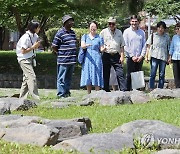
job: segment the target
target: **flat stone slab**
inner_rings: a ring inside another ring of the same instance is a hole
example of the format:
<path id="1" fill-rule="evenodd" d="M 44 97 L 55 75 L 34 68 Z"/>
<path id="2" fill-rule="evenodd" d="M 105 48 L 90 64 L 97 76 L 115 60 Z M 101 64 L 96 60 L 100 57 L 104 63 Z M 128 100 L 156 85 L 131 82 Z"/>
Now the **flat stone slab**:
<path id="1" fill-rule="evenodd" d="M 78 152 L 87 154 L 94 153 L 103 154 L 117 151 L 121 151 L 124 148 L 134 148 L 133 142 L 133 138 L 127 134 L 121 135 L 123 134 L 107 133 L 101 133 L 99 134 L 93 134 L 85 135 L 81 137 L 64 141 L 54 146 L 54 149 L 61 149 L 66 151 L 70 151 L 74 150 Z"/>
<path id="2" fill-rule="evenodd" d="M 158 99 L 169 99 L 178 98 L 176 94 L 175 96 L 176 90 L 166 89 L 161 89 L 157 88 L 155 89 L 149 93 L 149 95 L 151 98 Z"/>
<path id="3" fill-rule="evenodd" d="M 7 98 L 0 98 L 0 115 L 7 113 L 11 113 L 11 111 L 20 110 L 27 110 L 33 107 L 36 107 L 37 106 L 37 102 L 36 102 L 32 100 L 25 99 L 19 98 L 9 97 L 5 97 Z"/>
<path id="4" fill-rule="evenodd" d="M 64 140 L 74 138 L 87 134 L 88 132 L 92 127 L 90 119 L 86 117 L 87 118 L 78 118 L 63 120 L 65 119 L 57 120 L 53 120 L 45 119 L 40 117 L 34 116 L 11 115 L 0 115 L 0 139 L 2 138 L 3 140 L 25 144 L 31 144 L 40 146 L 49 145 L 54 145 Z"/>
<path id="5" fill-rule="evenodd" d="M 153 99 L 149 97 L 149 95 L 142 91 L 136 90 L 134 90 L 129 93 L 130 97 L 131 100 L 133 104 L 142 104 L 150 102 L 150 101 Z"/>
<path id="6" fill-rule="evenodd" d="M 141 140 L 141 143 L 147 146 L 150 146 L 156 142 L 157 143 L 162 147 L 160 148 L 178 148 L 176 147 L 180 146 L 180 127 L 177 127 L 167 123 L 157 120 L 136 120 L 131 122 L 123 124 L 122 126 L 115 128 L 112 132 L 116 133 L 127 134 L 134 136 L 136 138 Z"/>
<path id="7" fill-rule="evenodd" d="M 5 131 L 6 132 L 2 139 L 7 141 L 16 142 L 23 144 L 29 144 L 41 146 L 49 145 L 53 145 L 57 143 L 58 135 L 58 129 L 53 128 L 40 124 L 32 123 L 28 125 L 23 127 L 11 128 L 6 128 Z"/>
<path id="8" fill-rule="evenodd" d="M 153 153 L 156 154 L 180 154 L 180 149 L 166 149 Z"/>
<path id="9" fill-rule="evenodd" d="M 78 122 L 67 120 L 52 120 L 47 123 L 44 125 L 55 128 L 59 130 L 58 135 L 58 142 L 62 142 L 61 141 L 69 139 L 74 138 L 87 134 L 87 129 L 86 125 L 82 122 Z"/>

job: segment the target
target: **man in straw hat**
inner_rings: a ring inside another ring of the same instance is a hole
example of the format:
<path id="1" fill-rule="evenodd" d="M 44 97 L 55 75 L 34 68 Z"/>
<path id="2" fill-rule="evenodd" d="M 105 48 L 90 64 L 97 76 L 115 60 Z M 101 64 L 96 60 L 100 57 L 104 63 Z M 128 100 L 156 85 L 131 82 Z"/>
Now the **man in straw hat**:
<path id="1" fill-rule="evenodd" d="M 113 66 L 115 70 L 117 78 L 119 89 L 122 91 L 126 91 L 126 84 L 124 75 L 123 71 L 124 53 L 124 45 L 125 45 L 122 33 L 119 29 L 116 28 L 116 20 L 114 17 L 110 17 L 108 20 L 108 27 L 102 30 L 100 34 L 103 38 L 106 49 L 103 54 L 102 58 L 103 62 L 103 71 L 104 85 L 104 89 L 106 92 L 110 92 L 109 85 L 110 72 L 111 66 Z"/>

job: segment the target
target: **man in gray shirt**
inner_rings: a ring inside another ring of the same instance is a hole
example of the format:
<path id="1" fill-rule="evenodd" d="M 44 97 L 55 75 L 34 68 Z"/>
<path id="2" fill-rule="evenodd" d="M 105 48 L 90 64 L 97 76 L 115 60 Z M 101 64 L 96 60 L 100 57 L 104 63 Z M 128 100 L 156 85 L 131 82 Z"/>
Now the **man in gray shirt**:
<path id="1" fill-rule="evenodd" d="M 136 15 L 132 15 L 130 19 L 130 24 L 131 26 L 124 31 L 123 36 L 125 43 L 125 50 L 127 61 L 127 90 L 129 91 L 132 89 L 131 84 L 131 72 L 141 71 L 144 57 L 145 55 L 145 50 L 142 49 L 144 48 L 146 39 L 145 40 L 145 35 L 144 31 L 139 28 L 140 18 Z"/>
<path id="2" fill-rule="evenodd" d="M 112 17 L 111 16 L 108 20 L 108 25 L 109 27 L 102 30 L 100 34 L 103 37 L 106 50 L 104 52 L 102 56 L 103 66 L 103 73 L 104 85 L 104 89 L 106 92 L 110 92 L 109 85 L 110 72 L 111 66 L 113 66 L 115 70 L 117 78 L 119 89 L 122 91 L 126 91 L 126 84 L 123 71 L 123 67 L 122 67 L 124 60 L 124 40 L 122 34 L 122 32 L 118 29 L 116 27 L 116 19 Z"/>

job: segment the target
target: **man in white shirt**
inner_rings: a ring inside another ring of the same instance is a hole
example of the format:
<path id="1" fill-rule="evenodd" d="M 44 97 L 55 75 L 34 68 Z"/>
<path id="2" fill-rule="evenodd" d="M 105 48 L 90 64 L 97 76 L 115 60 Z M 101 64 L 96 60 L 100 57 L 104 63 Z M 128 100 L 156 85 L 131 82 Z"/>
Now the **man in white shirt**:
<path id="1" fill-rule="evenodd" d="M 116 19 L 112 17 L 111 16 L 108 20 L 108 28 L 103 29 L 100 34 L 103 37 L 106 50 L 104 52 L 102 56 L 103 66 L 103 71 L 104 85 L 104 89 L 106 92 L 110 92 L 109 85 L 110 72 L 111 66 L 113 66 L 115 70 L 117 78 L 119 89 L 122 91 L 126 91 L 126 82 L 124 76 L 123 68 L 124 56 L 124 40 L 122 34 L 122 32 L 118 29 L 116 27 Z"/>
<path id="2" fill-rule="evenodd" d="M 22 35 L 17 44 L 16 49 L 17 59 L 20 66 L 23 72 L 23 79 L 20 92 L 20 98 L 24 98 L 26 99 L 29 93 L 34 99 L 39 100 L 39 98 L 40 100 L 38 91 L 36 75 L 34 71 L 33 66 L 35 66 L 35 49 L 37 49 L 40 45 L 40 41 L 38 41 L 38 37 L 37 33 L 39 33 L 40 27 L 40 26 L 39 22 L 33 21 L 31 21 L 28 25 L 27 29 L 29 30 L 23 35 Z"/>
<path id="3" fill-rule="evenodd" d="M 123 36 L 125 43 L 125 47 L 124 47 L 126 55 L 127 61 L 127 90 L 129 91 L 132 89 L 131 84 L 131 77 L 130 73 L 132 72 L 141 71 L 144 57 L 145 55 L 145 50 L 143 50 L 143 49 L 145 45 L 145 32 L 139 28 L 140 18 L 136 15 L 132 15 L 130 19 L 130 24 L 131 26 L 124 31 Z"/>

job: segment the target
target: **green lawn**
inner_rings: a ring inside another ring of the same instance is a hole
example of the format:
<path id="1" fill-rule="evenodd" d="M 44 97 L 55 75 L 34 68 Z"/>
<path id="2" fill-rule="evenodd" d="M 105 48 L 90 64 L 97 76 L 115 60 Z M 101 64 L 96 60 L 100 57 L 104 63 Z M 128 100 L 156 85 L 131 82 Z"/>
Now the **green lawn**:
<path id="1" fill-rule="evenodd" d="M 31 109 L 28 111 L 17 111 L 12 114 L 20 114 L 33 116 L 33 115 L 42 117 L 50 119 L 68 119 L 82 117 L 88 117 L 91 119 L 93 130 L 89 133 L 94 133 L 111 132 L 115 128 L 123 124 L 134 120 L 143 119 L 147 119 L 152 120 L 150 119 L 160 120 L 180 127 L 180 104 L 178 99 L 162 100 L 155 100 L 149 103 L 145 104 L 124 105 L 114 106 L 101 106 L 97 104 L 90 106 L 70 106 L 69 108 L 59 109 L 55 109 L 48 106 L 49 102 L 56 101 L 56 89 L 48 91 L 44 89 L 40 89 L 41 105 L 36 108 Z M 29 154 L 33 152 L 37 154 L 45 153 L 49 154 L 52 153 L 64 153 L 61 151 L 52 151 L 49 147 L 40 148 L 35 146 L 27 145 L 23 145 L 12 143 L 8 143 L 0 140 L 0 153 L 6 154 L 11 152 L 21 154 Z M 72 97 L 76 97 L 79 101 L 86 93 L 86 90 L 72 90 Z M 150 153 L 150 150 L 141 149 L 139 153 Z M 5 91 L 9 93 L 10 92 L 15 93 L 19 89 L 13 90 Z M 4 96 L 4 91 L 0 90 L 0 96 Z M 46 104 L 42 103 L 46 101 Z M 126 151 L 125 153 L 130 153 Z"/>

